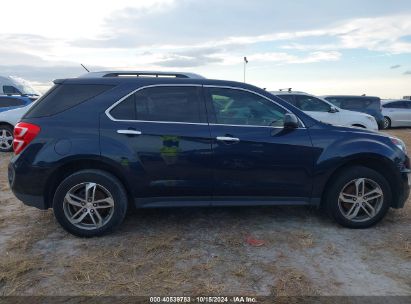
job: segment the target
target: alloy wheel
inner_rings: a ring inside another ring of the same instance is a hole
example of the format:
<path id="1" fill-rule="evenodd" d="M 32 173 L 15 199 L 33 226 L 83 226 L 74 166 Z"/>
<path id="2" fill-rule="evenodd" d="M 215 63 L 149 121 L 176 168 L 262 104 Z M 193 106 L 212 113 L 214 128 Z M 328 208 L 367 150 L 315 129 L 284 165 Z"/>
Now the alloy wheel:
<path id="1" fill-rule="evenodd" d="M 65 196 L 63 204 L 64 213 L 68 221 L 73 225 L 81 229 L 92 230 L 100 228 L 109 222 L 113 215 L 114 211 L 114 200 L 112 194 L 104 187 L 96 183 L 90 182 L 82 183 L 75 186 L 70 189 Z"/>
<path id="2" fill-rule="evenodd" d="M 388 118 L 386 117 L 384 117 L 384 129 L 388 129 L 390 126 L 390 122 Z"/>
<path id="3" fill-rule="evenodd" d="M 9 130 L 5 129 L 1 129 L 0 132 L 0 148 L 3 150 L 7 150 L 11 149 L 13 142 L 13 136 Z"/>
<path id="4" fill-rule="evenodd" d="M 354 222 L 365 222 L 375 217 L 382 207 L 384 198 L 382 190 L 379 184 L 372 180 L 367 178 L 358 178 L 351 181 L 344 186 L 339 194 L 338 203 L 339 209 L 343 216 L 347 219 Z"/>

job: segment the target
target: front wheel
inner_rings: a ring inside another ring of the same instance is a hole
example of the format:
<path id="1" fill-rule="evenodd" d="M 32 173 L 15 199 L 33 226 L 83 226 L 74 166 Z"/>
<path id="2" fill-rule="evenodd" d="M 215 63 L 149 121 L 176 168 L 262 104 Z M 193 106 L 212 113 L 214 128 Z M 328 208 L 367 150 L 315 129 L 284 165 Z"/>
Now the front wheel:
<path id="1" fill-rule="evenodd" d="M 346 169 L 339 174 L 327 190 L 326 199 L 326 203 L 328 212 L 340 225 L 350 228 L 367 228 L 376 224 L 385 216 L 391 204 L 392 193 L 389 185 L 387 181 L 380 173 L 368 168 L 359 166 L 355 166 Z"/>
<path id="2" fill-rule="evenodd" d="M 117 178 L 106 172 L 98 170 L 83 170 L 69 176 L 61 182 L 56 191 L 53 201 L 53 208 L 56 218 L 64 229 L 74 235 L 82 237 L 88 237 L 99 236 L 111 232 L 121 224 L 126 214 L 128 202 L 126 192 L 122 184 Z"/>

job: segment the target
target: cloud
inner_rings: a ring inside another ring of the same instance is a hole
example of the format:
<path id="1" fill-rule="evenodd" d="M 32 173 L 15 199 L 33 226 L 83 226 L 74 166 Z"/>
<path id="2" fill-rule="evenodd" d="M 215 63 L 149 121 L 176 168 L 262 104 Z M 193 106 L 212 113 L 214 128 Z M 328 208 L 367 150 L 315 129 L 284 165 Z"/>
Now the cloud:
<path id="1" fill-rule="evenodd" d="M 404 72 L 404 75 L 411 75 L 411 70 L 408 70 Z"/>
<path id="2" fill-rule="evenodd" d="M 394 65 L 389 68 L 391 69 L 397 69 L 401 67 L 401 65 L 397 64 L 398 65 Z"/>
<path id="3" fill-rule="evenodd" d="M 301 1 L 297 3 L 290 1 L 259 0 L 257 5 L 250 5 L 249 0 L 224 1 L 216 0 L 200 1 L 180 0 L 149 8 L 125 8 L 114 12 L 105 20 L 100 35 L 90 39 L 80 39 L 72 41 L 72 45 L 79 47 L 104 48 L 138 48 L 152 46 L 227 45 L 231 44 L 242 45 L 273 41 L 285 41 L 297 43 L 299 39 L 306 37 L 320 37 L 337 38 L 338 44 L 328 43 L 324 49 L 321 45 L 305 45 L 312 50 L 362 48 L 399 53 L 409 51 L 409 43 L 400 40 L 401 36 L 411 35 L 410 14 L 399 12 L 411 11 L 411 1 L 399 0 L 394 7 L 381 0 L 363 0 L 360 5 L 356 0 L 346 0 L 343 8 L 332 1 L 319 0 L 315 2 L 318 9 L 312 10 L 312 1 Z M 392 15 L 386 17 L 380 15 Z"/>

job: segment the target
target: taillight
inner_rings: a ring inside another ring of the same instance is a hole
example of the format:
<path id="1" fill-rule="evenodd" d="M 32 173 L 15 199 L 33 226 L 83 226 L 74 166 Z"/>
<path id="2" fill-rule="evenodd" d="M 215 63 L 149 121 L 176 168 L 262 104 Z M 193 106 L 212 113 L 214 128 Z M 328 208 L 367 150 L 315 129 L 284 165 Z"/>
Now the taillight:
<path id="1" fill-rule="evenodd" d="M 36 137 L 40 131 L 40 127 L 31 123 L 19 122 L 14 128 L 14 132 L 13 147 L 15 155 L 17 155 Z"/>

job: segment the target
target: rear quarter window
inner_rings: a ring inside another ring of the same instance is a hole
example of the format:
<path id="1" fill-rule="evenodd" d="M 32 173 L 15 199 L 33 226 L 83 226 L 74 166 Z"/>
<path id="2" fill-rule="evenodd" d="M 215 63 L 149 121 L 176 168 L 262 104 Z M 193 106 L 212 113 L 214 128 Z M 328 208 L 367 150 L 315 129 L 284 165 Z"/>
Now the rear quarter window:
<path id="1" fill-rule="evenodd" d="M 69 109 L 90 99 L 99 95 L 114 87 L 110 85 L 80 84 L 58 84 L 53 87 L 42 97 L 35 104 L 28 112 L 25 116 L 25 118 L 35 118 L 55 115 Z"/>

